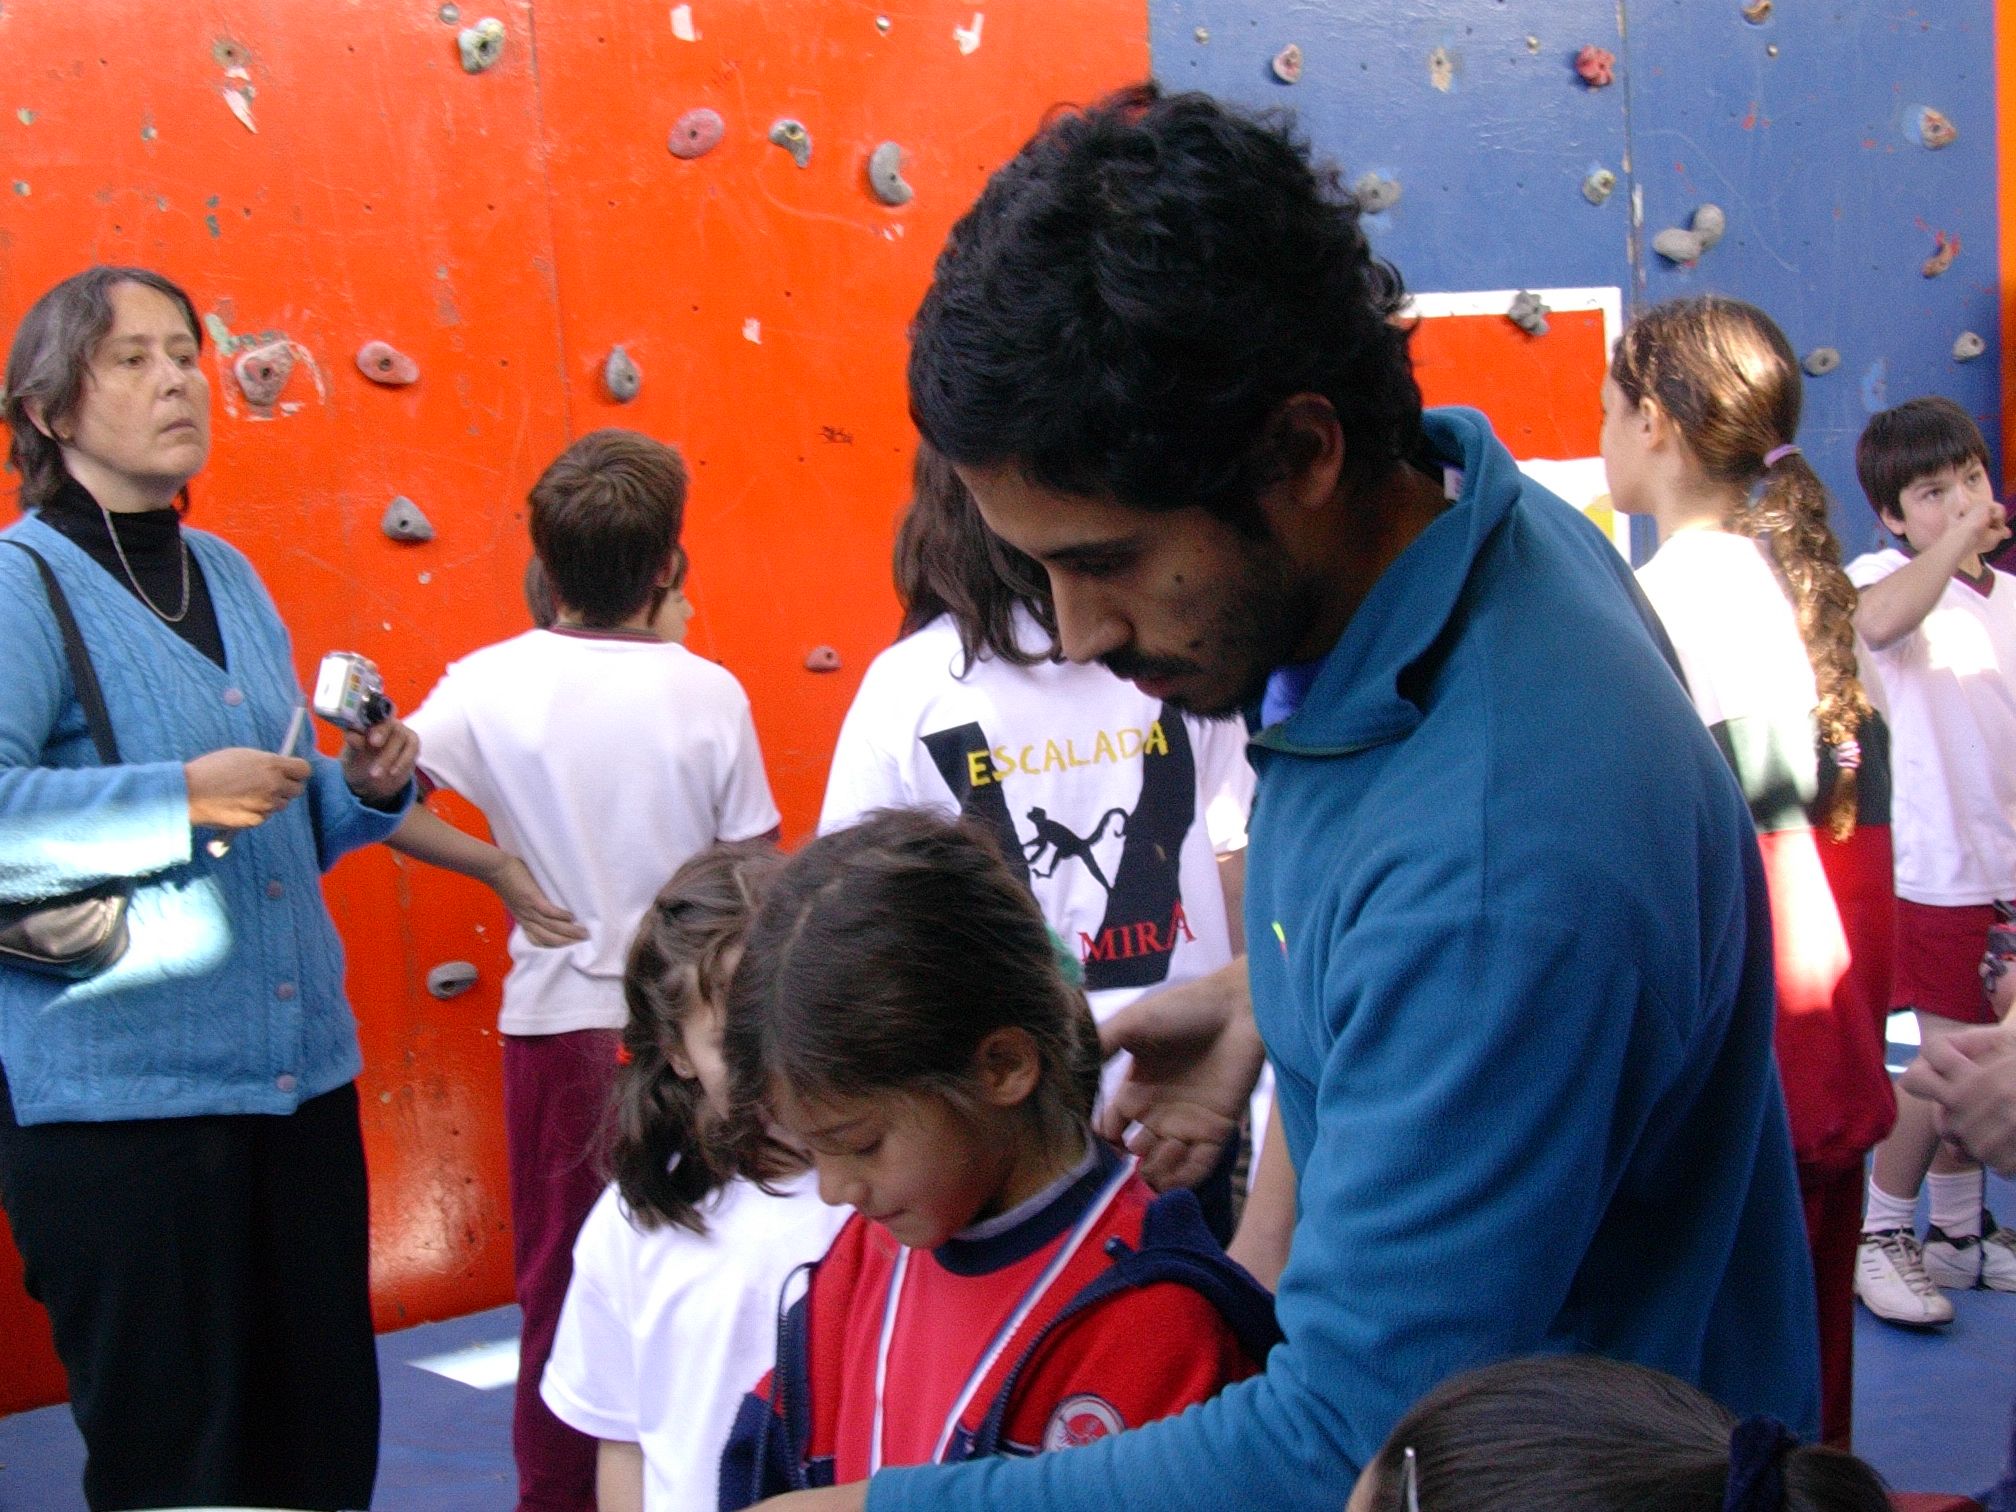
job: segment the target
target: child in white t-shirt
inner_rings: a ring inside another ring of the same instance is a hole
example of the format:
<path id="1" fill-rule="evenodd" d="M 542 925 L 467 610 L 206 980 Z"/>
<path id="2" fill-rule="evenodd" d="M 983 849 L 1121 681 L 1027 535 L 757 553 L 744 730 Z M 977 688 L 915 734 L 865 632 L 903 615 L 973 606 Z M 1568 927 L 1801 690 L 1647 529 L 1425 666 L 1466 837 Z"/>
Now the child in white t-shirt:
<path id="1" fill-rule="evenodd" d="M 819 1201 L 815 1179 L 755 1127 L 732 1120 L 721 1048 L 728 986 L 750 918 L 784 859 L 767 845 L 723 845 L 686 862 L 659 896 L 636 937 L 624 983 L 629 1010 L 615 1095 L 614 1181 L 600 1196 L 576 1241 L 573 1275 L 542 1384 L 543 1399 L 560 1419 L 599 1441 L 597 1489 L 599 1512 L 684 1512 L 716 1506 L 719 1463 L 741 1398 L 774 1364 L 778 1300 L 792 1270 L 823 1255 L 847 1212 Z"/>
<path id="2" fill-rule="evenodd" d="M 555 601 L 555 623 L 478 650 L 452 664 L 408 723 L 422 736 L 422 770 L 432 782 L 460 793 L 484 813 L 499 847 L 522 859 L 543 892 L 586 936 L 548 949 L 514 928 L 500 1021 L 517 1295 L 523 1316 L 513 1439 L 523 1505 L 579 1508 L 592 1504 L 596 1445 L 552 1416 L 537 1388 L 565 1293 L 574 1238 L 603 1185 L 596 1148 L 625 1014 L 622 979 L 628 945 L 668 870 L 716 842 L 774 836 L 780 820 L 765 777 L 746 695 L 732 674 L 662 636 L 660 614 L 678 594 L 686 472 L 674 449 L 631 431 L 601 430 L 578 439 L 544 473 L 530 493 L 530 534 Z"/>
<path id="3" fill-rule="evenodd" d="M 1922 1040 L 1942 1039 L 1967 1024 L 1994 1024 L 2016 995 L 2006 931 L 2016 896 L 2016 582 L 1982 560 L 2010 535 L 2004 508 L 1993 498 L 1985 440 L 1963 408 L 1944 398 L 1920 398 L 1873 417 L 1858 444 L 1857 472 L 1880 521 L 1903 545 L 1858 557 L 1847 570 L 1860 592 L 1856 623 L 1893 735 L 1893 822 L 1897 925 L 1892 1007 L 1915 1010 Z M 1867 1195 L 1856 1284 L 1866 1306 L 1888 1320 L 1920 1325 L 1945 1323 L 1954 1314 L 1935 1286 L 2016 1291 L 2016 1232 L 1993 1223 L 1983 1210 L 1981 1168 L 1940 1143 L 1932 1104 L 1901 1092 L 1896 1128 L 1877 1149 Z M 1930 1171 L 1931 1226 L 1921 1249 L 1915 1233 L 1915 1204 Z"/>

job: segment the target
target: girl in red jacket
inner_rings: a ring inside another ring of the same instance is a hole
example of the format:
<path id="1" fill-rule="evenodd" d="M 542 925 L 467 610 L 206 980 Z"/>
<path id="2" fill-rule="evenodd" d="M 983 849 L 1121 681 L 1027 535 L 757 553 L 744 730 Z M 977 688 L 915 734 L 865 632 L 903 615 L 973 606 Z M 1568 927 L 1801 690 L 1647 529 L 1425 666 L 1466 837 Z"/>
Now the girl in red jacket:
<path id="1" fill-rule="evenodd" d="M 778 1492 L 861 1480 L 883 1467 L 1069 1448 L 1178 1411 L 1255 1372 L 1276 1335 L 1269 1297 L 1211 1241 L 1188 1191 L 1155 1197 L 1124 1156 L 1094 1139 L 1089 1126 L 1098 1079 L 1097 1035 L 1081 992 L 1068 981 L 1036 905 L 977 830 L 916 811 L 889 811 L 813 842 L 790 863 L 755 920 L 731 990 L 726 1051 L 739 1096 L 762 1107 L 815 1164 L 823 1200 L 856 1209 L 782 1323 L 777 1366 L 745 1403 L 722 1468 L 722 1508 L 737 1508 Z"/>

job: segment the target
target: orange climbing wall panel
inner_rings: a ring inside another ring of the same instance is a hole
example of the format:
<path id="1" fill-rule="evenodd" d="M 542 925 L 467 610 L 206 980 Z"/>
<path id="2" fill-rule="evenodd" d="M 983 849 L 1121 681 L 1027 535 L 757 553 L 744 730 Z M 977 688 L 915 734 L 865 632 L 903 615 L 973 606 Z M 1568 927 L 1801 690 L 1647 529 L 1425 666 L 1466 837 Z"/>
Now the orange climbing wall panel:
<path id="1" fill-rule="evenodd" d="M 902 388 L 903 332 L 950 222 L 1053 103 L 1088 99 L 1148 69 L 1143 0 L 1024 0 L 992 12 L 930 0 L 891 5 L 692 0 L 692 41 L 674 35 L 669 5 L 628 0 L 485 0 L 508 34 L 496 68 L 468 76 L 433 0 L 312 8 L 217 0 L 198 8 L 100 0 L 0 9 L 9 84 L 0 105 L 0 315 L 7 328 L 48 284 L 91 261 L 142 262 L 181 280 L 226 342 L 284 336 L 298 363 L 275 411 L 256 414 L 228 381 L 229 351 L 210 350 L 217 447 L 196 492 L 196 517 L 251 555 L 288 620 L 304 672 L 326 648 L 361 649 L 381 663 L 396 701 L 410 707 L 451 658 L 522 628 L 523 495 L 541 467 L 573 434 L 626 424 L 682 445 L 695 475 L 688 517 L 697 649 L 726 663 L 748 686 L 789 837 L 810 829 L 838 722 L 861 670 L 895 626 L 886 559 L 912 446 Z M 326 891 L 349 948 L 351 996 L 363 1026 L 378 1322 L 390 1327 L 508 1301 L 509 1259 L 495 1027 L 504 915 L 481 888 L 371 850 L 339 864 Z M 11 1247 L 0 1239 L 0 1413 L 61 1398 L 64 1384 Z M 720 110 L 728 133 L 710 157 L 682 163 L 664 147 L 673 120 L 696 104 Z M 901 142 L 914 201 L 892 210 L 867 192 L 866 155 L 883 139 Z M 415 387 L 383 390 L 361 378 L 352 354 L 379 337 L 419 361 Z M 379 516 L 402 493 L 435 523 L 434 542 L 399 546 L 379 534 Z M 475 961 L 483 977 L 471 994 L 444 1005 L 424 993 L 426 969 L 448 958 Z M 600 388 L 602 360 L 620 341 L 643 371 L 640 396 L 619 407 Z M 802 170 L 765 133 L 783 115 L 803 121 L 814 148 Z M 839 675 L 806 672 L 805 656 L 822 644 L 840 652 Z M 622 844 L 620 795 L 611 795 L 611 843 Z"/>

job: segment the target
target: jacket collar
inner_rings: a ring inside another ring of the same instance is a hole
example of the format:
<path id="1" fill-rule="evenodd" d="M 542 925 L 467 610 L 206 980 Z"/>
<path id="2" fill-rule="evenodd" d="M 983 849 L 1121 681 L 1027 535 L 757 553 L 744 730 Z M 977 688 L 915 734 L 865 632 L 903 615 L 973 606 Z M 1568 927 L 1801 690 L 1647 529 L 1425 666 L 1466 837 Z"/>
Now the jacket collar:
<path id="1" fill-rule="evenodd" d="M 1402 679 L 1444 632 L 1483 544 L 1516 504 L 1525 480 L 1481 412 L 1453 407 L 1426 411 L 1423 424 L 1434 456 L 1463 475 L 1460 496 L 1389 565 L 1323 660 L 1297 712 L 1255 734 L 1252 741 L 1263 748 L 1305 756 L 1343 755 L 1402 738 L 1419 725 L 1424 712 L 1401 688 Z"/>

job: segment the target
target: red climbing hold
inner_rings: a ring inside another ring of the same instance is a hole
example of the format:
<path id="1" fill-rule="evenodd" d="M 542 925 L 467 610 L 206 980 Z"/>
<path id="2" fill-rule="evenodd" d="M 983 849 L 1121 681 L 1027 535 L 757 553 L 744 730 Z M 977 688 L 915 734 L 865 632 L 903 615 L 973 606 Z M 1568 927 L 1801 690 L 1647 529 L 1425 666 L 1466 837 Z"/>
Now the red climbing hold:
<path id="1" fill-rule="evenodd" d="M 1590 88 L 1600 88 L 1612 84 L 1615 61 L 1613 52 L 1593 45 L 1584 45 L 1575 56 L 1574 65 L 1576 72 Z"/>

